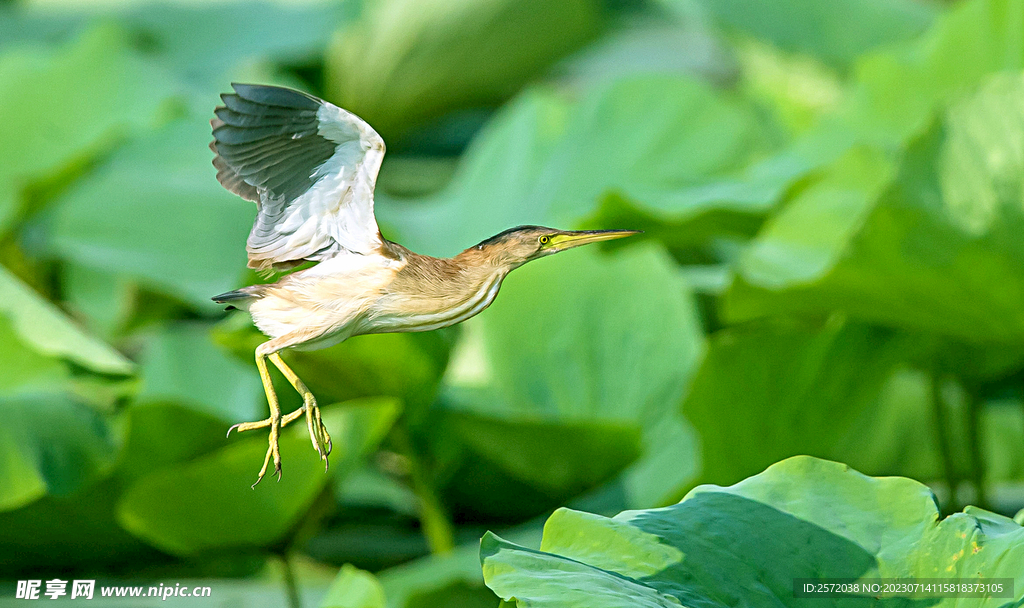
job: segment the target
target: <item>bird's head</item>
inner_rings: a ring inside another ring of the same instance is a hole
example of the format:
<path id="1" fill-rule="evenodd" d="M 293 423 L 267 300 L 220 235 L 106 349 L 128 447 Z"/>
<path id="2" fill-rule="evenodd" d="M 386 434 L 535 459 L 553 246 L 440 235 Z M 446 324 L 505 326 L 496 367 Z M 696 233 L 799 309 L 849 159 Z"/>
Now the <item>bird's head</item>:
<path id="1" fill-rule="evenodd" d="M 538 226 L 520 226 L 500 233 L 480 243 L 473 248 L 503 264 L 516 267 L 532 260 L 586 244 L 630 236 L 641 232 L 633 230 L 600 230 L 566 231 Z"/>

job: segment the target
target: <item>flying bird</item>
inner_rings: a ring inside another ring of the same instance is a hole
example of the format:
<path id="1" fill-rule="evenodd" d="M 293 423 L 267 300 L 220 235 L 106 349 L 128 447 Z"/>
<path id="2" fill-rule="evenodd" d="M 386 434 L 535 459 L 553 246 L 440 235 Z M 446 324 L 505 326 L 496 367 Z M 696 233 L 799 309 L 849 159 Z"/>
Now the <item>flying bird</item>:
<path id="1" fill-rule="evenodd" d="M 218 295 L 212 300 L 248 311 L 256 327 L 270 338 L 255 349 L 255 358 L 271 413 L 266 420 L 236 424 L 227 432 L 269 428 L 269 447 L 256 484 L 265 476 L 271 461 L 280 480 L 281 460 L 278 443 L 281 428 L 304 415 L 312 445 L 327 467 L 332 443 L 313 394 L 279 354 L 286 349 L 314 350 L 337 344 L 352 336 L 376 333 L 427 331 L 456 324 L 481 312 L 494 300 L 506 275 L 524 263 L 581 245 L 629 236 L 637 231 L 621 230 L 566 231 L 538 226 L 519 226 L 495 235 L 447 259 L 418 254 L 381 236 L 374 215 L 374 187 L 385 151 L 384 141 L 366 122 L 344 109 L 297 90 L 266 85 L 233 84 L 234 93 L 220 95 L 224 105 L 216 108 L 211 145 L 218 181 L 228 190 L 256 204 L 257 214 L 247 241 L 248 267 L 263 271 L 284 271 L 309 261 L 317 264 L 282 276 L 276 283 L 253 285 Z M 303 407 L 283 416 L 269 375 L 267 360 L 277 367 L 303 399 Z"/>

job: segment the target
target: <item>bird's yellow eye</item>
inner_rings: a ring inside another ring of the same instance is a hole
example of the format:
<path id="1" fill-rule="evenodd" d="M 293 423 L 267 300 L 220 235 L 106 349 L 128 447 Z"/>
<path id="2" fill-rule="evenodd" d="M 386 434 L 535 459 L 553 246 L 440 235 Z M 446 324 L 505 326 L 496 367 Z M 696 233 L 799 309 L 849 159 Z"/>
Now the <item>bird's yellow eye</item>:
<path id="1" fill-rule="evenodd" d="M 550 241 L 550 237 L 546 235 L 539 237 L 540 244 L 546 244 Z"/>

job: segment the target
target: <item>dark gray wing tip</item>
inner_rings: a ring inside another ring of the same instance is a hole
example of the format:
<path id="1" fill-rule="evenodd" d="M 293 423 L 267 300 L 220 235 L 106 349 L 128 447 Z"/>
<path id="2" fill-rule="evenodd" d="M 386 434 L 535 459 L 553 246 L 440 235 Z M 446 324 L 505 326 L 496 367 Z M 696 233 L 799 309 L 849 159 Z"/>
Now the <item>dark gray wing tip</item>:
<path id="1" fill-rule="evenodd" d="M 231 85 L 237 95 L 246 101 L 262 105 L 299 110 L 317 110 L 323 103 L 320 99 L 290 88 L 268 85 L 233 83 Z"/>
<path id="2" fill-rule="evenodd" d="M 215 155 L 212 163 L 217 171 L 216 179 L 224 188 L 248 201 L 259 202 L 259 197 L 256 187 L 248 183 L 234 170 L 228 164 L 218 151 L 216 138 L 210 142 L 209 146 Z M 223 122 L 219 119 L 213 119 L 210 126 L 213 131 L 222 126 Z"/>
<path id="3" fill-rule="evenodd" d="M 224 187 L 244 198 L 258 202 L 262 191 L 287 203 L 307 192 L 319 178 L 316 170 L 335 153 L 338 144 L 319 135 L 318 111 L 323 102 L 314 97 L 284 87 L 233 83 L 234 93 L 221 94 L 226 105 L 215 108 L 216 119 L 212 122 L 214 143 L 213 148 L 217 154 L 214 164 L 218 171 L 218 179 Z"/>

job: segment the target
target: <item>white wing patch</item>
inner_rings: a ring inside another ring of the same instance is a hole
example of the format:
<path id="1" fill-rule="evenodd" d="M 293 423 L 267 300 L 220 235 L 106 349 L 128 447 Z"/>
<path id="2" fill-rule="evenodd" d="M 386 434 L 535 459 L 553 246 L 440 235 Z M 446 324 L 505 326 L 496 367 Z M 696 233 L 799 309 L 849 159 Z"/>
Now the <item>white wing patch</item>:
<path id="1" fill-rule="evenodd" d="M 218 108 L 213 145 L 219 156 L 215 164 L 220 168 L 225 164 L 230 171 L 220 181 L 227 187 L 238 179 L 256 188 L 258 213 L 247 243 L 251 267 L 262 269 L 288 267 L 305 260 L 320 261 L 343 253 L 370 254 L 382 245 L 373 209 L 373 194 L 385 147 L 382 139 L 369 125 L 356 116 L 334 105 L 290 89 L 249 85 L 234 85 L 237 94 L 222 95 L 226 107 Z"/>
<path id="2" fill-rule="evenodd" d="M 384 142 L 377 133 L 358 117 L 329 103 L 325 103 L 317 113 L 319 124 L 318 133 L 327 140 L 339 143 L 333 156 L 313 173 L 317 183 L 303 198 L 309 196 L 310 206 L 334 217 L 334 221 L 326 225 L 331 238 L 342 247 L 356 253 L 368 253 L 380 247 L 379 232 L 374 216 L 373 197 L 376 180 L 384 154 Z"/>

